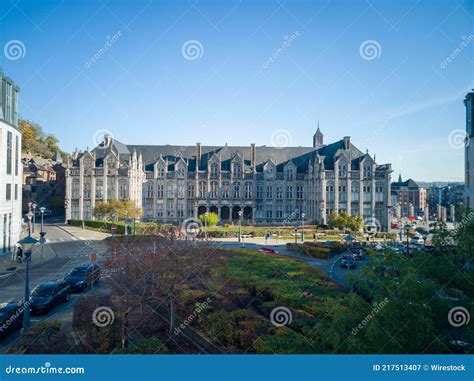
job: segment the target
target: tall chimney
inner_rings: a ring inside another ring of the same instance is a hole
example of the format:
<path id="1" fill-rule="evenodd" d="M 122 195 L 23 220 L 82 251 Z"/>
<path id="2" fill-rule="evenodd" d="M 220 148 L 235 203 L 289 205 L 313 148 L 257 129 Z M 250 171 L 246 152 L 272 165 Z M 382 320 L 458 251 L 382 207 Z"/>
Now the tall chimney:
<path id="1" fill-rule="evenodd" d="M 196 171 L 200 170 L 199 169 L 201 157 L 201 143 L 196 143 Z"/>
<path id="2" fill-rule="evenodd" d="M 255 143 L 251 143 L 251 164 L 254 168 L 256 164 L 256 147 Z"/>
<path id="3" fill-rule="evenodd" d="M 344 149 L 347 150 L 350 148 L 350 136 L 346 136 L 343 138 L 344 144 Z"/>

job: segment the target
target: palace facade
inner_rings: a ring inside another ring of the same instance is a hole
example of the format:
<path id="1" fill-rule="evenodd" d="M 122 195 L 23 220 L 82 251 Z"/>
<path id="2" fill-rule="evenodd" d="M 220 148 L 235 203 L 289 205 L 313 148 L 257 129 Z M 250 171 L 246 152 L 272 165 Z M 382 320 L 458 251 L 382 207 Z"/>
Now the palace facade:
<path id="1" fill-rule="evenodd" d="M 74 153 L 72 164 L 66 169 L 66 219 L 92 219 L 95 202 L 113 199 L 129 199 L 143 208 L 145 220 L 172 223 L 179 223 L 188 218 L 195 218 L 205 212 L 216 212 L 221 222 L 232 222 L 240 219 L 258 224 L 293 225 L 301 222 L 325 224 L 331 212 L 361 215 L 368 224 L 378 224 L 381 230 L 386 231 L 389 225 L 391 164 L 377 164 L 374 157 L 362 152 L 351 143 L 350 136 L 325 146 L 319 126 L 313 138 L 313 147 L 287 147 L 283 148 L 251 145 L 247 147 L 223 146 L 203 146 L 199 143 L 193 146 L 149 145 L 126 145 L 106 135 L 103 142 L 91 151 Z"/>

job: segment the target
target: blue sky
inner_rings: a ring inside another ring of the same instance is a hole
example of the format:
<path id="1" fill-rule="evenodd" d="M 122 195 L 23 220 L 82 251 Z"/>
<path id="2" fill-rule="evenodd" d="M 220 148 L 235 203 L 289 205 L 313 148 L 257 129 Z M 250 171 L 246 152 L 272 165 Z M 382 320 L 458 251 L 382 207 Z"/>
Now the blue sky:
<path id="1" fill-rule="evenodd" d="M 110 131 L 115 138 L 130 144 L 168 144 L 245 145 L 272 145 L 278 137 L 295 146 L 310 146 L 318 118 L 327 144 L 348 135 L 356 146 L 375 154 L 379 163 L 392 163 L 395 177 L 401 172 L 403 176 L 421 180 L 463 181 L 464 152 L 455 138 L 465 127 L 463 96 L 473 87 L 474 39 L 473 30 L 474 2 L 470 1 L 219 1 L 57 1 L 4 1 L 0 3 L 0 68 L 21 86 L 20 116 L 33 120 L 58 137 L 65 150 L 92 148 L 104 130 Z"/>

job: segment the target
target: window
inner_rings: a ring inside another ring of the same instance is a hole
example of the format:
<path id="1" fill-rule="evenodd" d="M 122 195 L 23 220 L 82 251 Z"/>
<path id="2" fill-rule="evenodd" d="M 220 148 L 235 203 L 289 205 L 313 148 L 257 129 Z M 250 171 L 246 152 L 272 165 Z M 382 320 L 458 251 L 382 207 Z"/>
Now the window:
<path id="1" fill-rule="evenodd" d="M 252 187 L 250 182 L 246 182 L 245 185 L 245 198 L 247 199 L 251 199 L 252 195 Z"/>
<path id="2" fill-rule="evenodd" d="M 241 184 L 238 183 L 234 184 L 233 191 L 233 198 L 238 199 L 240 198 L 240 185 Z"/>
<path id="3" fill-rule="evenodd" d="M 293 200 L 293 186 L 287 186 L 287 190 L 286 194 L 287 192 L 286 198 L 291 200 L 292 198 Z"/>
<path id="4" fill-rule="evenodd" d="M 287 177 L 286 175 L 288 181 L 293 181 L 294 177 L 294 169 L 290 168 L 291 169 L 287 169 L 287 174 L 286 172 Z"/>
<path id="5" fill-rule="evenodd" d="M 157 173 L 158 178 L 163 178 L 165 173 L 165 171 L 163 167 L 159 167 Z"/>
<path id="6" fill-rule="evenodd" d="M 338 168 L 339 176 L 340 177 L 346 177 L 347 173 L 346 169 L 346 165 L 344 164 L 339 164 Z"/>
<path id="7" fill-rule="evenodd" d="M 103 199 L 103 183 L 102 179 L 96 179 L 96 199 L 100 200 Z"/>
<path id="8" fill-rule="evenodd" d="M 266 198 L 268 199 L 272 199 L 273 193 L 272 187 L 271 185 L 267 185 L 266 192 Z"/>
<path id="9" fill-rule="evenodd" d="M 364 170 L 363 168 L 364 173 L 363 174 L 364 178 L 371 178 L 371 166 L 370 164 L 366 164 L 365 166 L 364 164 Z"/>
<path id="10" fill-rule="evenodd" d="M 217 198 L 217 183 L 216 181 L 212 181 L 211 184 L 211 198 Z"/>
<path id="11" fill-rule="evenodd" d="M 222 193 L 222 198 L 224 199 L 228 199 L 229 197 L 229 184 L 228 182 L 224 182 L 223 184 Z"/>
<path id="12" fill-rule="evenodd" d="M 234 177 L 241 177 L 241 164 L 238 162 L 234 162 L 233 165 L 233 173 Z"/>
<path id="13" fill-rule="evenodd" d="M 15 138 L 15 175 L 18 176 L 19 172 L 19 138 L 17 135 Z"/>
<path id="14" fill-rule="evenodd" d="M 15 196 L 14 194 L 15 200 L 18 200 L 18 184 L 15 184 L 15 189 L 14 187 L 15 191 Z"/>
<path id="15" fill-rule="evenodd" d="M 86 199 L 90 199 L 91 195 L 91 183 L 89 182 L 84 182 L 84 198 Z"/>
<path id="16" fill-rule="evenodd" d="M 278 185 L 276 188 L 276 198 L 278 199 L 282 199 L 283 197 L 283 189 L 281 185 Z"/>
<path id="17" fill-rule="evenodd" d="M 256 195 L 257 199 L 262 199 L 263 197 L 263 187 L 261 183 L 257 183 L 256 188 Z"/>
<path id="18" fill-rule="evenodd" d="M 218 164 L 216 163 L 212 163 L 211 166 L 211 177 L 213 178 L 217 178 L 218 176 Z"/>
<path id="19" fill-rule="evenodd" d="M 74 199 L 78 199 L 79 197 L 79 180 L 75 178 L 75 179 L 72 180 L 71 193 L 71 197 Z"/>
<path id="20" fill-rule="evenodd" d="M 183 167 L 179 167 L 177 170 L 177 177 L 180 178 L 184 178 L 185 174 L 185 169 Z"/>
<path id="21" fill-rule="evenodd" d="M 12 134 L 11 132 L 7 132 L 7 153 L 6 172 L 7 174 L 11 174 L 12 168 Z"/>
<path id="22" fill-rule="evenodd" d="M 304 189 L 302 185 L 298 185 L 296 189 L 296 198 L 299 200 L 303 199 L 303 191 Z"/>
<path id="23" fill-rule="evenodd" d="M 146 197 L 150 199 L 151 198 L 153 198 L 153 184 L 152 182 L 148 182 L 147 184 L 146 191 Z"/>
<path id="24" fill-rule="evenodd" d="M 351 201 L 356 202 L 360 201 L 359 200 L 359 183 L 357 182 L 355 182 L 351 184 Z"/>
<path id="25" fill-rule="evenodd" d="M 168 182 L 167 185 L 167 198 L 173 198 L 174 196 L 174 184 L 172 182 Z"/>
<path id="26" fill-rule="evenodd" d="M 6 184 L 6 200 L 9 201 L 11 200 L 11 184 Z"/>
<path id="27" fill-rule="evenodd" d="M 162 185 L 158 185 L 157 188 L 157 198 L 163 198 L 164 196 L 164 186 Z"/>
<path id="28" fill-rule="evenodd" d="M 188 184 L 188 198 L 194 198 L 195 196 L 195 185 L 193 184 Z"/>
<path id="29" fill-rule="evenodd" d="M 205 198 L 206 196 L 207 191 L 206 182 L 202 181 L 199 184 L 199 197 L 201 198 Z"/>

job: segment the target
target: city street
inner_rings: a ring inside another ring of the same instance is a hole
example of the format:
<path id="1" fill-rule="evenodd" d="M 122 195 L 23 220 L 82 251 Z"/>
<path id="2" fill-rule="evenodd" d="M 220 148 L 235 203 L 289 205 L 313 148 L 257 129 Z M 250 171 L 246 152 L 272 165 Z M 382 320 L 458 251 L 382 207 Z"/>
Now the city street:
<path id="1" fill-rule="evenodd" d="M 44 228 L 46 232 L 47 241 L 46 245 L 53 250 L 57 257 L 44 264 L 35 267 L 30 270 L 30 291 L 37 285 L 41 283 L 62 278 L 73 268 L 78 265 L 89 261 L 90 255 L 93 252 L 97 253 L 97 262 L 101 261 L 106 250 L 105 244 L 100 240 L 93 240 L 89 237 L 99 236 L 96 232 L 82 231 L 80 229 L 73 235 L 64 229 L 70 227 L 63 227 L 59 225 L 46 224 Z M 10 300 L 18 301 L 24 297 L 24 271 L 17 272 L 19 273 L 3 276 L 0 280 L 0 302 L 6 302 Z M 31 324 L 33 325 L 39 321 L 53 319 L 58 320 L 66 324 L 71 324 L 72 318 L 73 306 L 80 296 L 80 294 L 72 294 L 69 302 L 59 306 L 46 315 L 35 316 L 31 316 Z M 18 331 L 8 337 L 0 343 L 0 350 L 2 350 L 20 336 Z M 96 288 L 99 292 L 104 286 L 104 281 L 100 281 Z M 34 264 L 37 259 L 33 257 L 32 264 Z"/>

